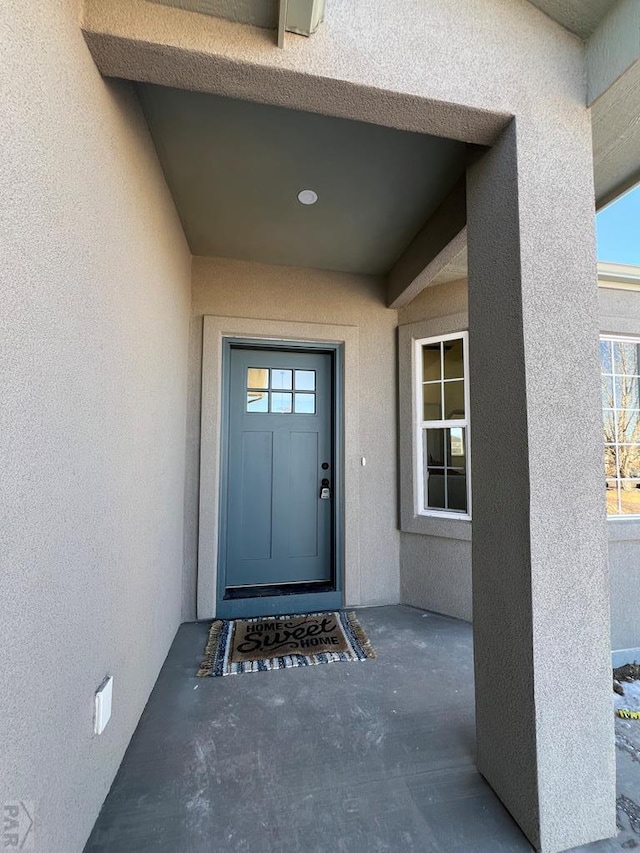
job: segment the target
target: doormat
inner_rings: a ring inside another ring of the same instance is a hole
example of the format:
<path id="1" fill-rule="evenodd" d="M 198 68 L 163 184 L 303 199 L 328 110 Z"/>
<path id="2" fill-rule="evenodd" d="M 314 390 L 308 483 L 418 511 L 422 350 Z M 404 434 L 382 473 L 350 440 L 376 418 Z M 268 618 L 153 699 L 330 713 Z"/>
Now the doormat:
<path id="1" fill-rule="evenodd" d="M 265 671 L 343 661 L 363 661 L 376 656 L 368 638 L 353 612 L 330 612 L 237 620 L 217 620 L 212 623 L 203 661 L 196 676 L 223 676 L 247 672 Z"/>

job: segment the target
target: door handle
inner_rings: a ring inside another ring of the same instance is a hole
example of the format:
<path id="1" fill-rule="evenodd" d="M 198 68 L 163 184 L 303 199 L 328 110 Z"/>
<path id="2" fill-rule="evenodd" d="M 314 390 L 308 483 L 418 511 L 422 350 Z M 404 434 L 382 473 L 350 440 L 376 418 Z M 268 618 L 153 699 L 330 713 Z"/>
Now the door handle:
<path id="1" fill-rule="evenodd" d="M 328 478 L 323 478 L 321 482 L 320 497 L 321 500 L 329 500 L 331 497 L 330 482 Z"/>

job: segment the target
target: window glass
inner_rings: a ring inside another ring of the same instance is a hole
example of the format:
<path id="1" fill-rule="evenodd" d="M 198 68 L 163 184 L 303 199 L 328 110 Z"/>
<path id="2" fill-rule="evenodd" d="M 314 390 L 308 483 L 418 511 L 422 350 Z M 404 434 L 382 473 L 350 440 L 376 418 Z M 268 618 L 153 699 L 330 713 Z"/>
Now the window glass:
<path id="1" fill-rule="evenodd" d="M 279 392 L 272 392 L 271 399 L 271 409 L 272 413 L 276 413 L 287 414 L 292 412 L 292 399 L 293 395 L 291 393 Z"/>
<path id="2" fill-rule="evenodd" d="M 251 391 L 247 391 L 247 412 L 260 412 L 264 413 L 268 412 L 268 398 L 269 396 L 267 392 Z"/>
<path id="3" fill-rule="evenodd" d="M 640 516 L 640 380 L 638 376 L 640 365 L 638 340 L 601 340 L 600 348 L 602 379 L 605 497 L 608 516 Z"/>
<path id="4" fill-rule="evenodd" d="M 442 390 L 441 382 L 423 384 L 423 420 L 438 420 L 442 419 L 442 406 L 441 402 Z"/>
<path id="5" fill-rule="evenodd" d="M 250 367 L 247 371 L 247 393 L 246 412 L 281 414 L 316 414 L 316 373 L 312 370 L 295 370 L 281 367 L 263 368 Z M 296 392 L 294 396 L 294 381 Z"/>
<path id="6" fill-rule="evenodd" d="M 441 380 L 441 343 L 424 345 L 422 349 L 423 358 L 422 377 L 423 381 L 436 380 Z"/>
<path id="7" fill-rule="evenodd" d="M 294 411 L 298 414 L 315 414 L 315 395 L 310 393 L 295 393 Z"/>
<path id="8" fill-rule="evenodd" d="M 248 368 L 247 383 L 247 387 L 251 389 L 268 389 L 269 385 L 269 368 Z"/>
<path id="9" fill-rule="evenodd" d="M 315 391 L 315 371 L 295 370 L 295 391 Z"/>
<path id="10" fill-rule="evenodd" d="M 292 370 L 277 368 L 271 368 L 271 385 L 272 389 L 281 390 L 288 390 L 292 389 L 292 378 L 293 374 Z"/>
<path id="11" fill-rule="evenodd" d="M 457 420 L 464 419 L 465 415 L 464 384 L 464 380 L 444 382 L 444 391 L 445 407 L 444 418 L 448 420 Z"/>
<path id="12" fill-rule="evenodd" d="M 425 497 L 424 510 L 437 509 L 466 513 L 468 504 L 467 496 L 466 455 L 465 445 L 466 437 L 464 428 L 427 428 L 423 433 L 425 471 L 424 476 L 425 487 L 424 492 Z"/>
<path id="13" fill-rule="evenodd" d="M 463 343 L 462 339 L 458 339 L 444 342 L 443 346 L 444 352 L 444 379 L 463 378 L 464 374 L 463 351 Z"/>

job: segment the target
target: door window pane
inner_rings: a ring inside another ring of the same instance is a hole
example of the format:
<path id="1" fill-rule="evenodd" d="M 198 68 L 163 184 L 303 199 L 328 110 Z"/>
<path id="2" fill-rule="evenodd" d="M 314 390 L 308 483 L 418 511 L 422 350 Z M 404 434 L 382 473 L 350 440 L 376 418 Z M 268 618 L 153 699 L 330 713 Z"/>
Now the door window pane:
<path id="1" fill-rule="evenodd" d="M 247 412 L 259 412 L 264 413 L 268 412 L 268 392 L 251 391 L 247 391 Z"/>
<path id="2" fill-rule="evenodd" d="M 315 371 L 311 371 L 295 370 L 295 391 L 315 391 Z"/>
<path id="3" fill-rule="evenodd" d="M 275 390 L 292 390 L 292 370 L 277 368 L 271 368 L 271 388 Z"/>
<path id="4" fill-rule="evenodd" d="M 299 393 L 295 393 L 294 411 L 298 414 L 315 414 L 315 394 Z"/>
<path id="5" fill-rule="evenodd" d="M 272 413 L 292 413 L 292 394 L 290 393 L 272 392 L 271 399 L 271 409 Z"/>
<path id="6" fill-rule="evenodd" d="M 268 389 L 269 385 L 269 372 L 268 368 L 253 368 L 248 368 L 247 383 L 247 387 L 253 389 Z"/>

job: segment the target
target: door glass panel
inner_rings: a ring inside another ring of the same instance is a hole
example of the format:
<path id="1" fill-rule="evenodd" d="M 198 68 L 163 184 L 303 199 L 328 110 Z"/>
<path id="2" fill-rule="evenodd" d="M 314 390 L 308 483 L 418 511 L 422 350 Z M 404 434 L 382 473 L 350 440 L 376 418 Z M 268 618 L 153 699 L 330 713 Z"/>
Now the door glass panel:
<path id="1" fill-rule="evenodd" d="M 464 380 L 443 383 L 444 387 L 445 409 L 444 418 L 449 420 L 464 419 L 465 415 L 464 388 Z"/>
<path id="2" fill-rule="evenodd" d="M 268 392 L 250 391 L 247 394 L 247 412 L 259 412 L 264 413 L 268 412 Z"/>
<path id="3" fill-rule="evenodd" d="M 295 391 L 315 391 L 315 371 L 297 370 L 295 372 Z"/>
<path id="4" fill-rule="evenodd" d="M 292 394 L 290 393 L 272 392 L 271 409 L 272 413 L 292 413 Z"/>
<path id="5" fill-rule="evenodd" d="M 247 383 L 247 387 L 253 389 L 268 389 L 269 385 L 269 372 L 268 368 L 253 368 L 248 368 Z"/>
<path id="6" fill-rule="evenodd" d="M 463 378 L 464 374 L 463 353 L 463 343 L 462 339 L 457 339 L 443 342 L 444 352 L 444 379 L 454 379 Z"/>
<path id="7" fill-rule="evenodd" d="M 295 395 L 294 412 L 300 414 L 315 414 L 315 394 L 297 393 Z"/>
<path id="8" fill-rule="evenodd" d="M 271 373 L 271 388 L 275 390 L 292 390 L 292 377 L 293 373 L 292 370 L 277 368 L 272 368 Z"/>
<path id="9" fill-rule="evenodd" d="M 440 420 L 442 416 L 441 411 L 441 384 L 439 382 L 423 385 L 423 420 Z"/>
<path id="10" fill-rule="evenodd" d="M 423 361 L 423 381 L 432 380 L 441 380 L 441 354 L 440 343 L 423 345 L 422 349 Z"/>

